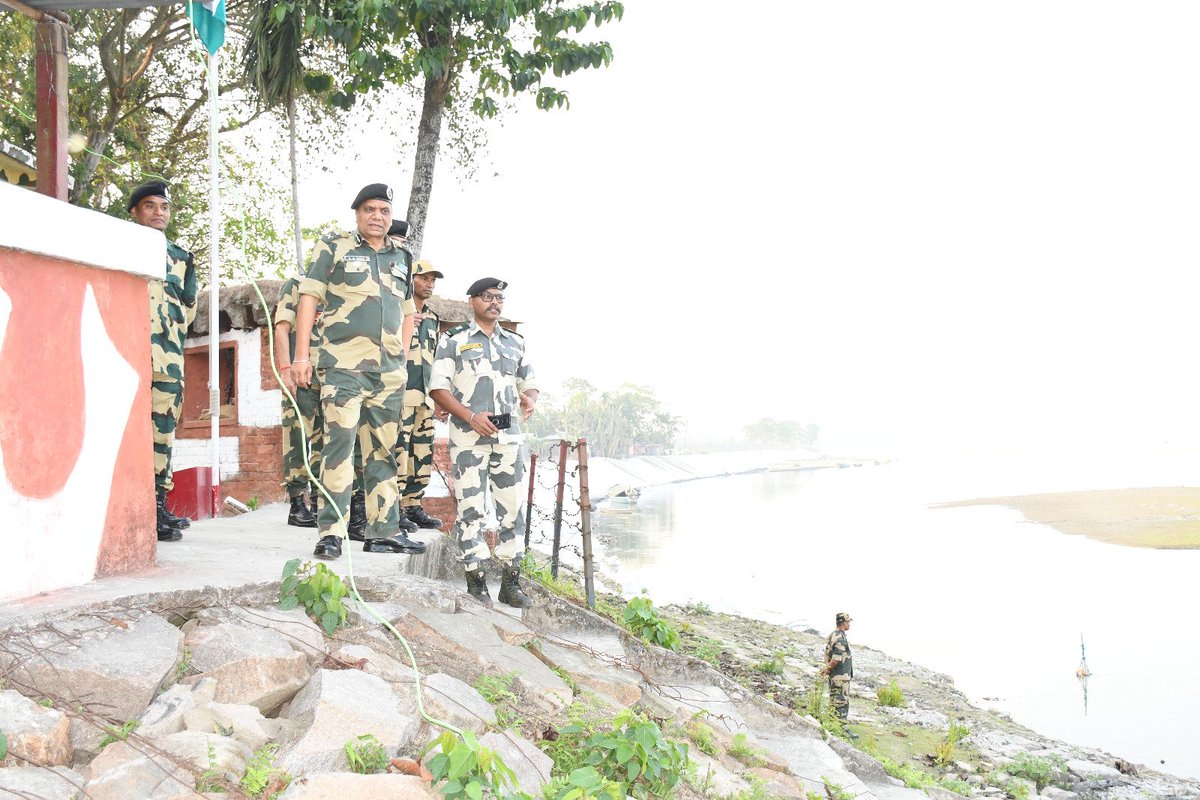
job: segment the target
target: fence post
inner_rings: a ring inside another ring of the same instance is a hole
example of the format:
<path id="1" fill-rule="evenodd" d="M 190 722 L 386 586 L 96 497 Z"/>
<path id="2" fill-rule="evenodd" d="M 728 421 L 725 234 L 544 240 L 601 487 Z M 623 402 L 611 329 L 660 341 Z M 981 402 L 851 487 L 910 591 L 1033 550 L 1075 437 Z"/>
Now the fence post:
<path id="1" fill-rule="evenodd" d="M 593 562 L 590 517 L 590 494 L 587 455 L 587 444 L 586 439 L 580 439 L 577 444 L 577 454 L 580 488 L 580 508 L 584 570 L 584 580 L 586 599 L 589 608 L 595 610 L 595 596 L 593 576 Z"/>
<path id="2" fill-rule="evenodd" d="M 525 529 L 524 538 L 524 549 L 527 554 L 530 546 L 530 537 L 535 480 L 537 459 L 538 457 L 536 452 L 530 454 L 529 475 Z"/>
<path id="3" fill-rule="evenodd" d="M 557 483 L 555 509 L 552 553 L 551 568 L 551 574 L 553 578 L 558 578 L 559 554 L 561 535 L 565 483 L 566 461 L 568 444 L 567 440 L 560 440 L 559 447 L 558 479 Z"/>

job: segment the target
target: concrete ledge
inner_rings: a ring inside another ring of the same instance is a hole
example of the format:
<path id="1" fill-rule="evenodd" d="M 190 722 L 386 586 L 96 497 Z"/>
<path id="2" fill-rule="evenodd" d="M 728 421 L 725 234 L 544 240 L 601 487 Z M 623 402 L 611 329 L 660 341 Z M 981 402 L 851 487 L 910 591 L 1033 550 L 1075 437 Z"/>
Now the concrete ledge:
<path id="1" fill-rule="evenodd" d="M 0 182 L 0 219 L 5 220 L 0 232 L 0 248 L 10 248 L 100 268 L 161 280 L 165 277 L 166 239 L 159 231 L 115 218 L 93 210 L 71 205 L 30 190 Z"/>

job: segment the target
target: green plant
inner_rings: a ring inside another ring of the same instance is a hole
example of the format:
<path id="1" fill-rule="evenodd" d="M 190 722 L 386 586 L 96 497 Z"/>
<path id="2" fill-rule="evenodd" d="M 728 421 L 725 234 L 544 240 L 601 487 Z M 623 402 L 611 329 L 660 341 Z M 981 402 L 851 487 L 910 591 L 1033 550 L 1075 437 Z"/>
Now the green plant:
<path id="1" fill-rule="evenodd" d="M 757 751 L 748 742 L 746 734 L 739 733 L 733 736 L 731 743 L 727 750 L 729 755 L 749 767 L 756 768 L 763 765 L 763 760 Z"/>
<path id="2" fill-rule="evenodd" d="M 221 793 L 225 792 L 223 777 L 218 767 L 215 749 L 213 745 L 209 743 L 207 749 L 208 765 L 206 769 L 197 776 L 195 790 L 199 793 Z"/>
<path id="3" fill-rule="evenodd" d="M 176 681 L 180 680 L 187 674 L 191 667 L 191 662 L 192 654 L 189 648 L 185 646 L 182 652 L 182 659 L 176 664 L 175 673 Z"/>
<path id="4" fill-rule="evenodd" d="M 769 675 L 784 675 L 784 653 L 777 653 L 770 659 L 756 664 L 754 668 L 761 673 Z"/>
<path id="5" fill-rule="evenodd" d="M 824 785 L 827 797 L 831 800 L 854 800 L 855 795 L 848 791 L 838 784 L 831 781 L 826 776 L 821 776 L 821 780 Z"/>
<path id="6" fill-rule="evenodd" d="M 971 797 L 973 793 L 971 785 L 965 781 L 951 778 L 942 778 L 939 784 L 941 787 L 965 797 Z"/>
<path id="7" fill-rule="evenodd" d="M 273 767 L 274 758 L 278 750 L 278 744 L 268 743 L 254 752 L 253 756 L 247 763 L 246 772 L 240 782 L 241 787 L 254 798 L 273 798 L 280 794 L 291 783 L 291 777 L 284 771 Z M 268 789 L 276 789 L 268 795 Z"/>
<path id="8" fill-rule="evenodd" d="M 902 691 L 894 679 L 888 685 L 877 689 L 877 695 L 880 705 L 891 707 L 901 707 L 904 703 L 904 699 Z"/>
<path id="9" fill-rule="evenodd" d="M 2 731 L 0 731 L 0 760 L 7 758 L 8 744 L 7 735 Z"/>
<path id="10" fill-rule="evenodd" d="M 687 612 L 696 616 L 709 616 L 713 614 L 712 609 L 705 603 L 701 601 L 687 605 L 685 609 Z"/>
<path id="11" fill-rule="evenodd" d="M 793 708 L 799 713 L 806 714 L 812 717 L 830 734 L 838 736 L 844 736 L 845 732 L 840 719 L 828 704 L 822 681 L 814 680 L 804 698 L 803 703 L 797 703 Z"/>
<path id="12" fill-rule="evenodd" d="M 723 642 L 719 640 L 701 636 L 696 636 L 684 643 L 684 651 L 713 665 L 717 665 L 724 647 Z"/>
<path id="13" fill-rule="evenodd" d="M 629 600 L 624 611 L 623 620 L 626 628 L 646 641 L 677 652 L 680 645 L 679 634 L 658 614 L 649 598 L 640 596 Z"/>
<path id="14" fill-rule="evenodd" d="M 919 789 L 934 785 L 935 781 L 929 774 L 905 764 L 898 764 L 885 756 L 878 756 L 877 759 L 881 764 L 887 774 L 902 781 L 908 788 Z"/>
<path id="15" fill-rule="evenodd" d="M 309 616 L 324 629 L 327 635 L 332 635 L 336 628 L 345 624 L 347 615 L 343 600 L 348 594 L 348 590 L 340 577 L 329 570 L 324 564 L 308 562 L 301 563 L 301 559 L 291 559 L 284 566 L 280 591 L 280 607 L 285 610 L 303 604 Z"/>
<path id="16" fill-rule="evenodd" d="M 352 772 L 360 774 L 372 774 L 384 772 L 390 763 L 390 759 L 381 742 L 373 734 L 364 734 L 345 742 L 344 749 Z"/>
<path id="17" fill-rule="evenodd" d="M 594 733 L 585 743 L 586 753 L 583 764 L 595 767 L 604 778 L 625 784 L 627 793 L 637 798 L 658 798 L 672 796 L 686 766 L 689 762 L 687 745 L 664 737 L 658 725 L 630 709 L 624 709 L 614 718 L 611 730 Z"/>
<path id="18" fill-rule="evenodd" d="M 1016 800 L 1028 800 L 1029 796 L 1029 789 L 1028 784 L 1013 780 L 1010 780 L 1005 782 L 1001 788 L 1010 796 Z"/>
<path id="19" fill-rule="evenodd" d="M 37 702 L 37 704 L 43 707 L 50 708 L 55 708 L 55 702 L 52 698 L 46 697 L 41 697 Z"/>
<path id="20" fill-rule="evenodd" d="M 960 741 L 968 736 L 970 732 L 968 727 L 956 722 L 952 722 L 949 728 L 948 739 L 956 744 Z"/>
<path id="21" fill-rule="evenodd" d="M 1038 792 L 1055 782 L 1066 769 L 1065 760 L 1060 756 L 1051 754 L 1043 757 L 1035 756 L 1026 752 L 1017 753 L 1011 762 L 1003 767 L 1004 771 L 1016 777 L 1024 778 L 1035 783 Z"/>
<path id="22" fill-rule="evenodd" d="M 572 580 L 562 577 L 553 577 L 549 563 L 540 565 L 530 552 L 523 557 L 520 565 L 524 575 L 532 580 L 536 580 L 549 590 L 557 595 L 580 601 L 584 600 L 584 594 L 577 581 Z"/>
<path id="23" fill-rule="evenodd" d="M 557 778 L 543 790 L 543 796 L 549 800 L 599 800 L 604 797 L 613 800 L 623 800 L 625 793 L 622 784 L 610 780 L 604 777 L 592 766 L 584 766 L 574 770 L 565 778 Z"/>
<path id="24" fill-rule="evenodd" d="M 747 788 L 740 791 L 734 795 L 727 796 L 727 800 L 779 800 L 779 797 L 769 792 L 766 781 L 761 777 L 753 773 L 748 773 L 743 776 L 749 785 Z M 822 797 L 817 800 L 824 800 Z"/>
<path id="25" fill-rule="evenodd" d="M 486 701 L 494 707 L 498 728 L 507 729 L 520 725 L 522 721 L 517 712 L 518 704 L 518 696 L 511 690 L 517 673 L 510 673 L 503 675 L 482 675 L 474 682 L 474 687 Z"/>
<path id="26" fill-rule="evenodd" d="M 935 763 L 939 766 L 944 767 L 948 765 L 954 760 L 955 752 L 955 742 L 947 738 L 935 746 L 933 755 Z"/>
<path id="27" fill-rule="evenodd" d="M 119 741 L 123 741 L 127 740 L 129 736 L 140 724 L 140 720 L 128 720 L 119 727 L 106 726 L 104 729 L 106 733 L 101 739 L 98 746 L 101 751 L 109 745 Z"/>
<path id="28" fill-rule="evenodd" d="M 687 727 L 687 736 L 700 752 L 713 757 L 718 756 L 719 750 L 713 730 L 707 724 L 694 717 Z"/>
<path id="29" fill-rule="evenodd" d="M 466 730 L 460 739 L 447 730 L 422 752 L 422 757 L 436 747 L 440 751 L 426 763 L 433 777 L 433 783 L 447 800 L 466 798 L 470 800 L 481 800 L 486 789 L 494 797 L 519 798 L 529 800 L 528 795 L 513 790 L 516 785 L 515 775 L 499 756 L 487 748 L 482 747 L 472 732 Z"/>

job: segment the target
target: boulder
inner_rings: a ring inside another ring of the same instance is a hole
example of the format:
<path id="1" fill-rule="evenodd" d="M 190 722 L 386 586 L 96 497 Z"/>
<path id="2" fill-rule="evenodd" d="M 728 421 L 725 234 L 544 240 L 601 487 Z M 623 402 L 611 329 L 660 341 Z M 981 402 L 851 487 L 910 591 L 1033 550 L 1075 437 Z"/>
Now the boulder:
<path id="1" fill-rule="evenodd" d="M 257 707 L 250 705 L 225 704 L 212 702 L 185 711 L 183 719 L 185 728 L 189 731 L 218 734 L 231 737 L 243 743 L 252 750 L 256 750 L 269 742 L 279 739 L 281 726 L 278 720 L 265 718 Z"/>
<path id="2" fill-rule="evenodd" d="M 7 757 L 1 762 L 0 766 L 9 767 L 30 764 L 45 767 L 70 765 L 73 760 L 73 750 L 70 739 L 70 723 L 66 716 L 56 709 L 38 704 L 15 691 L 0 691 L 0 730 L 7 734 Z"/>
<path id="3" fill-rule="evenodd" d="M 642 676 L 635 671 L 618 665 L 626 658 L 622 648 L 619 657 L 595 649 L 586 644 L 564 646 L 548 640 L 541 640 L 539 647 L 543 660 L 568 673 L 576 685 L 613 700 L 619 706 L 633 705 L 641 699 Z M 614 635 L 610 644 L 620 648 L 620 643 Z"/>
<path id="4" fill-rule="evenodd" d="M 0 797 L 29 798 L 39 798 L 39 800 L 77 800 L 83 797 L 82 791 L 85 781 L 81 774 L 65 767 L 12 767 L 0 770 Z"/>
<path id="5" fill-rule="evenodd" d="M 294 781 L 281 796 L 281 800 L 328 800 L 333 797 L 339 800 L 427 800 L 441 797 L 440 793 L 432 790 L 417 776 L 389 774 L 363 775 L 347 772 L 328 772 L 307 775 Z"/>
<path id="6" fill-rule="evenodd" d="M 236 784 L 246 771 L 246 763 L 253 756 L 253 752 L 246 744 L 228 736 L 189 730 L 169 735 L 156 742 L 157 746 L 184 761 L 190 762 L 196 774 L 209 772 Z"/>
<path id="7" fill-rule="evenodd" d="M 228 608 L 205 609 L 199 612 L 198 619 L 204 624 L 210 626 L 233 622 L 244 627 L 259 627 L 272 630 L 280 634 L 295 651 L 303 653 L 311 665 L 318 665 L 325 657 L 327 640 L 322 630 L 312 621 L 301 607 L 285 610 L 270 607 L 254 608 L 243 606 Z"/>
<path id="8" fill-rule="evenodd" d="M 135 743 L 117 742 L 107 746 L 84 770 L 87 796 L 91 800 L 167 800 L 194 789 L 197 778 L 191 771 Z"/>
<path id="9" fill-rule="evenodd" d="M 475 734 L 480 734 L 489 726 L 494 726 L 496 722 L 495 709 L 472 686 L 445 673 L 436 673 L 427 677 L 422 681 L 423 699 L 427 713 L 460 728 L 472 730 Z"/>
<path id="10" fill-rule="evenodd" d="M 189 684 L 176 684 L 158 696 L 140 717 L 141 722 L 137 730 L 140 735 L 147 738 L 156 738 L 185 730 L 185 713 L 197 705 L 212 702 L 215 697 L 217 682 L 211 678 L 204 678 Z"/>
<path id="11" fill-rule="evenodd" d="M 533 797 L 540 797 L 542 786 L 550 781 L 553 762 L 551 758 L 540 750 L 534 744 L 510 731 L 490 732 L 479 739 L 481 745 L 494 751 L 515 773 L 519 789 Z"/>
<path id="12" fill-rule="evenodd" d="M 217 681 L 216 701 L 221 703 L 254 705 L 265 714 L 272 713 L 296 694 L 308 679 L 307 659 L 304 655 L 295 651 L 283 635 L 269 628 L 251 628 L 229 623 L 213 626 L 201 626 L 188 633 L 186 644 L 191 650 L 193 667 Z"/>

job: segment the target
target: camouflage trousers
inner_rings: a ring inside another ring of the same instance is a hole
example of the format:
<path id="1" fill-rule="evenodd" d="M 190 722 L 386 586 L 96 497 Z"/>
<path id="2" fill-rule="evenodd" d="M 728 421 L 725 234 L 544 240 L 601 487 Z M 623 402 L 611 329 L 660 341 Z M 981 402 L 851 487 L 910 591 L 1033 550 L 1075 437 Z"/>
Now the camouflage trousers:
<path id="1" fill-rule="evenodd" d="M 166 374 L 157 372 L 152 375 L 151 389 L 153 458 L 156 490 L 170 491 L 173 487 L 171 460 L 175 432 L 182 409 L 184 390 L 182 381 Z"/>
<path id="2" fill-rule="evenodd" d="M 321 388 L 321 408 L 325 423 L 325 432 L 321 455 L 321 481 L 336 503 L 336 509 L 322 498 L 318 514 L 319 535 L 345 535 L 344 525 L 339 525 L 337 509 L 341 509 L 343 518 L 348 517 L 354 477 L 354 445 L 357 438 L 363 457 L 363 478 L 368 526 L 365 532 L 366 539 L 393 535 L 398 529 L 398 496 L 395 453 L 406 374 L 404 370 L 376 373 L 331 368 L 318 371 Z"/>
<path id="3" fill-rule="evenodd" d="M 426 404 L 414 405 L 405 405 L 401 423 L 401 433 L 397 448 L 398 482 L 401 494 L 401 507 L 412 507 L 419 506 L 430 481 L 432 469 L 434 434 L 434 421 L 432 409 Z"/>
<path id="4" fill-rule="evenodd" d="M 484 535 L 485 501 L 485 484 L 490 492 L 500 527 L 495 555 L 501 562 L 517 564 L 522 555 L 517 536 L 523 536 L 525 515 L 522 497 L 525 469 L 521 445 L 513 443 L 456 448 L 451 448 L 455 494 L 458 510 L 454 533 L 463 554 L 463 562 L 467 571 L 477 570 L 491 555 Z"/>
<path id="5" fill-rule="evenodd" d="M 850 675 L 830 675 L 829 680 L 830 706 L 835 715 L 840 719 L 843 724 L 847 722 L 849 711 L 848 689 L 851 679 Z"/>
<path id="6" fill-rule="evenodd" d="M 301 413 L 298 417 L 295 407 L 286 395 L 282 395 L 282 424 L 284 485 L 290 498 L 303 495 L 308 488 L 309 478 L 304 468 L 304 445 L 306 441 L 309 449 L 309 467 L 314 475 L 320 477 L 320 456 L 324 424 L 321 408 L 320 387 L 315 381 L 311 387 L 296 387 L 294 391 L 295 399 Z"/>

